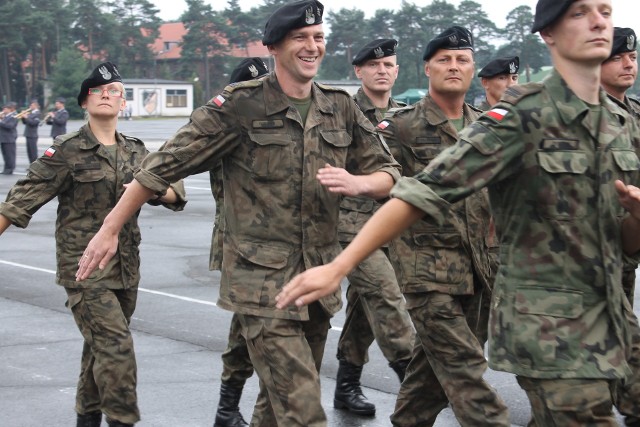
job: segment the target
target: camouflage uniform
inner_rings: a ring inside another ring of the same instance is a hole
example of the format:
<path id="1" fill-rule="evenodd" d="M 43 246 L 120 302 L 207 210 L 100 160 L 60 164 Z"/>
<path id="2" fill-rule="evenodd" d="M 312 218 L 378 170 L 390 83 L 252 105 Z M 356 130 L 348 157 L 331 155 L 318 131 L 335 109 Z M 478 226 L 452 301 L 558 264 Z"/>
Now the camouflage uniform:
<path id="1" fill-rule="evenodd" d="M 391 243 L 391 254 L 417 335 L 412 357 L 399 393 L 394 414 L 390 417 L 395 426 L 432 426 L 439 412 L 450 404 L 461 425 L 470 426 L 491 425 L 509 425 L 506 407 L 496 393 L 482 378 L 487 366 L 482 347 L 475 336 L 478 326 L 477 310 L 469 310 L 473 300 L 474 291 L 490 287 L 492 282 L 486 240 L 490 218 L 488 198 L 486 192 L 479 192 L 468 199 L 456 203 L 444 225 L 439 226 L 428 220 L 420 221 L 412 226 Z M 439 152 L 455 143 L 458 133 L 431 97 L 427 95 L 419 103 L 389 112 L 378 128 L 402 167 L 404 176 L 412 176 L 422 170 Z M 478 117 L 480 112 L 466 103 L 463 111 L 465 122 L 470 123 Z"/>
<path id="2" fill-rule="evenodd" d="M 617 382 L 614 394 L 614 403 L 619 412 L 626 416 L 625 423 L 629 426 L 640 426 L 640 333 L 635 332 L 633 336 L 631 355 L 628 361 L 632 374 L 623 381 Z M 634 304 L 636 271 L 638 264 L 638 258 L 625 255 L 623 257 L 622 285 L 624 292 L 632 308 Z M 626 96 L 623 104 L 614 97 L 609 98 L 625 109 L 636 119 L 636 123 L 640 125 L 640 101 Z M 631 327 L 635 328 L 636 326 L 631 317 L 630 322 Z M 633 317 L 633 311 L 628 315 Z"/>
<path id="3" fill-rule="evenodd" d="M 393 195 L 425 211 L 429 221 L 442 222 L 447 220 L 450 206 L 488 186 L 500 247 L 500 264 L 493 293 L 489 344 L 490 366 L 494 369 L 515 373 L 529 395 L 535 420 L 529 425 L 593 425 L 597 418 L 604 425 L 615 425 L 609 393 L 602 392 L 610 381 L 629 375 L 628 357 L 632 336 L 637 340 L 637 325 L 621 287 L 622 253 L 620 222 L 625 213 L 619 203 L 613 180 L 618 179 L 636 186 L 640 184 L 637 127 L 624 111 L 610 102 L 602 90 L 600 111 L 595 113 L 571 91 L 555 69 L 544 82 L 510 87 L 498 105 L 461 132 L 459 141 L 413 178 L 402 179 L 394 188 Z"/>
<path id="4" fill-rule="evenodd" d="M 393 268 L 386 256 L 386 248 L 377 250 L 359 265 L 348 277 L 346 318 L 338 345 L 338 357 L 360 367 L 368 361 L 367 350 L 375 338 L 386 359 L 392 364 L 399 361 L 410 359 L 414 332 Z M 339 240 L 344 248 L 348 245 L 366 222 L 381 205 L 373 199 L 362 197 L 344 197 L 340 206 L 339 229 Z M 360 88 L 353 99 L 371 123 L 377 124 L 383 116 Z M 390 98 L 388 108 L 396 108 L 400 105 Z"/>
<path id="5" fill-rule="evenodd" d="M 223 370 L 221 380 L 237 388 L 242 388 L 248 378 L 252 376 L 254 371 L 252 363 L 251 363 L 245 340 L 242 336 L 240 323 L 236 314 L 233 314 L 231 321 L 227 347 L 222 354 Z M 222 163 L 220 162 L 215 168 L 210 171 L 210 179 L 212 194 L 215 201 L 216 209 L 212 237 L 209 269 L 213 271 L 222 269 L 223 228 L 224 220 L 222 214 L 224 203 L 224 194 L 222 180 Z"/>
<path id="6" fill-rule="evenodd" d="M 224 92 L 192 113 L 190 123 L 181 128 L 167 144 L 166 149 L 148 156 L 136 178 L 145 187 L 158 191 L 171 182 L 191 174 L 211 170 L 222 158 L 224 195 L 224 236 L 222 273 L 219 306 L 238 313 L 253 365 L 261 380 L 261 392 L 251 425 L 269 426 L 326 425 L 326 419 L 320 403 L 320 389 L 318 372 L 331 315 L 341 308 L 339 291 L 308 307 L 276 309 L 275 297 L 286 283 L 302 270 L 331 261 L 340 251 L 337 232 L 340 195 L 328 192 L 316 179 L 317 170 L 328 163 L 357 174 L 385 171 L 395 178 L 399 177 L 398 166 L 377 138 L 375 130 L 355 105 L 346 92 L 316 84 L 312 85 L 312 100 L 306 124 L 301 123 L 300 115 L 280 88 L 273 72 L 267 78 L 239 83 L 225 88 Z M 271 407 L 264 401 L 268 391 Z"/>
<path id="7" fill-rule="evenodd" d="M 80 377 L 77 386 L 76 411 L 80 414 L 102 411 L 109 418 L 125 423 L 136 423 L 139 419 L 136 392 L 136 363 L 132 338 L 128 326 L 135 308 L 139 278 L 139 255 L 140 233 L 136 215 L 126 223 L 119 235 L 118 251 L 104 270 L 97 270 L 86 280 L 77 283 L 75 276 L 78 261 L 89 242 L 124 191 L 123 185 L 132 181 L 134 172 L 148 152 L 141 140 L 116 133 L 117 145 L 117 166 L 106 148 L 95 137 L 87 124 L 79 130 L 57 138 L 45 154 L 31 164 L 26 178 L 18 181 L 0 206 L 0 213 L 6 217 L 17 227 L 25 228 L 33 215 L 39 208 L 57 196 L 59 205 L 56 226 L 56 253 L 57 263 L 56 282 L 64 287 L 68 295 L 67 305 L 72 311 L 78 327 L 84 338 Z M 181 184 L 173 187 L 179 196 L 178 203 L 166 206 L 174 210 L 181 210 L 185 204 L 184 191 Z"/>
<path id="8" fill-rule="evenodd" d="M 486 98 L 477 106 L 477 110 L 478 109 L 482 111 L 487 111 L 491 109 L 491 107 Z"/>

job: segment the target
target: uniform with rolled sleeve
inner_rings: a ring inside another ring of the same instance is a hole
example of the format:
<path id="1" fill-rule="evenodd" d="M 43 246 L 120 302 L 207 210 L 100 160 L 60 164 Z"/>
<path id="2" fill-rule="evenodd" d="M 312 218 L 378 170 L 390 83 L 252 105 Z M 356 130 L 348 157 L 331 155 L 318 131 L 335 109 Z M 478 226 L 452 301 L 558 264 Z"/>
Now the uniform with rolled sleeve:
<path id="1" fill-rule="evenodd" d="M 79 130 L 57 138 L 51 147 L 30 166 L 27 176 L 16 183 L 0 206 L 0 213 L 18 227 L 25 228 L 37 210 L 56 196 L 58 200 L 58 211 L 56 223 L 56 282 L 65 288 L 68 296 L 68 305 L 84 338 L 80 377 L 78 382 L 76 398 L 76 411 L 80 414 L 101 411 L 109 417 L 132 424 L 139 420 L 136 391 L 136 361 L 129 325 L 136 303 L 140 261 L 139 256 L 140 232 L 136 215 L 127 221 L 119 234 L 118 252 L 103 270 L 97 270 L 86 280 L 79 282 L 75 278 L 78 262 L 91 239 L 124 192 L 123 184 L 130 183 L 142 160 L 148 152 L 141 140 L 116 133 L 117 147 L 107 148 L 96 139 L 87 124 Z M 173 210 L 181 210 L 186 202 L 183 186 L 181 182 L 173 186 L 179 201 L 164 205 Z"/>
<path id="2" fill-rule="evenodd" d="M 347 92 L 313 83 L 312 101 L 305 124 L 278 84 L 273 72 L 267 78 L 235 84 L 192 113 L 190 121 L 169 140 L 164 150 L 150 154 L 135 178 L 144 186 L 156 191 L 162 191 L 168 183 L 192 174 L 211 170 L 222 159 L 224 194 L 224 236 L 221 287 L 218 305 L 238 314 L 253 363 L 263 386 L 261 397 L 266 398 L 267 389 L 271 406 L 257 404 L 251 425 L 326 426 L 326 417 L 320 403 L 319 370 L 331 316 L 342 306 L 339 291 L 308 307 L 277 310 L 275 297 L 289 280 L 305 269 L 331 261 L 340 251 L 337 233 L 340 195 L 330 192 L 317 181 L 315 173 L 327 163 L 361 175 L 384 170 L 396 180 L 399 176 L 398 165 L 383 147 L 373 127 L 355 105 Z"/>

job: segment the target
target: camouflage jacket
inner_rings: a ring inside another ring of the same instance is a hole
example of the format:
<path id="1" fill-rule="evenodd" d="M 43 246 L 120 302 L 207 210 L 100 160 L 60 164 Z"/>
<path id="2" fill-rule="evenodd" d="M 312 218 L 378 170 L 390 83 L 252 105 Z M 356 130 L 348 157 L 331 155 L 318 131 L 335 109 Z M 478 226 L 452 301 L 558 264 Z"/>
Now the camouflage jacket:
<path id="1" fill-rule="evenodd" d="M 211 190 L 215 205 L 215 213 L 212 234 L 212 238 L 210 251 L 209 270 L 213 271 L 217 270 L 221 270 L 222 266 L 223 246 L 223 235 L 221 227 L 223 226 L 224 222 L 221 215 L 223 210 L 224 200 L 224 195 L 222 179 L 222 162 L 218 162 L 220 163 L 209 172 Z"/>
<path id="2" fill-rule="evenodd" d="M 116 133 L 117 143 L 117 167 L 103 146 L 95 137 L 87 124 L 77 131 L 58 137 L 44 155 L 31 164 L 26 178 L 19 180 L 8 193 L 6 201 L 0 204 L 0 213 L 6 217 L 17 227 L 26 228 L 35 211 L 57 196 L 58 200 L 58 211 L 55 231 L 57 267 L 56 280 L 58 284 L 71 288 L 84 288 L 101 287 L 111 289 L 132 288 L 139 283 L 139 255 L 140 233 L 136 215 L 127 222 L 120 233 L 117 253 L 104 270 L 96 270 L 86 281 L 76 282 L 75 277 L 78 262 L 90 240 L 99 229 L 105 217 L 115 205 L 125 190 L 123 184 L 131 182 L 134 174 L 148 151 L 139 139 Z M 183 185 L 179 183 L 173 187 L 179 197 L 179 202 L 164 205 L 173 210 L 182 210 L 186 202 Z"/>
<path id="3" fill-rule="evenodd" d="M 446 222 L 450 205 L 488 186 L 500 247 L 500 264 L 494 286 L 490 327 L 490 367 L 534 378 L 620 378 L 627 374 L 630 337 L 624 315 L 630 308 L 620 285 L 622 261 L 620 225 L 624 212 L 618 200 L 613 180 L 619 179 L 636 186 L 640 184 L 639 136 L 637 126 L 626 112 L 608 100 L 601 90 L 601 114 L 595 113 L 570 90 L 555 69 L 544 82 L 510 87 L 501 102 L 461 132 L 459 142 L 435 159 L 426 170 L 412 178 L 400 179 L 391 194 L 424 210 L 431 221 Z"/>
<path id="4" fill-rule="evenodd" d="M 366 222 L 380 206 L 380 202 L 366 197 L 353 197 L 345 196 L 340 205 L 339 228 L 339 241 L 345 243 L 351 242 Z M 383 119 L 383 114 L 377 109 L 366 95 L 361 87 L 353 98 L 356 104 L 361 110 L 370 122 L 374 125 Z M 396 108 L 403 105 L 390 98 L 388 108 Z"/>
<path id="5" fill-rule="evenodd" d="M 455 295 L 472 294 L 474 290 L 474 272 L 487 288 L 492 284 L 487 247 L 485 239 L 489 232 L 490 209 L 486 190 L 453 205 L 452 213 L 442 225 L 434 224 L 429 217 L 417 222 L 392 242 L 392 257 L 401 288 L 405 293 L 436 291 Z M 410 106 L 390 111 L 378 126 L 379 131 L 389 146 L 394 157 L 401 165 L 403 176 L 412 176 L 423 170 L 441 151 L 455 143 L 457 139 L 457 131 L 431 97 L 428 95 L 420 101 Z M 481 113 L 466 103 L 463 112 L 467 124 L 475 120 Z"/>
<path id="6" fill-rule="evenodd" d="M 168 142 L 165 150 L 148 156 L 136 177 L 144 186 L 157 191 L 165 187 L 168 183 L 192 174 L 211 170 L 222 159 L 223 164 L 224 218 L 223 261 L 219 306 L 243 314 L 302 320 L 308 320 L 307 307 L 280 310 L 275 307 L 275 298 L 285 283 L 304 269 L 330 262 L 341 251 L 337 235 L 340 196 L 329 192 L 316 179 L 317 170 L 327 164 L 342 167 L 355 174 L 367 174 L 379 171 L 387 172 L 396 180 L 399 176 L 399 166 L 384 148 L 374 129 L 346 92 L 316 84 L 312 85 L 312 100 L 306 124 L 302 124 L 298 110 L 291 106 L 273 72 L 268 77 L 231 85 L 205 105 L 193 111 L 189 123 L 180 129 Z M 333 315 L 341 306 L 339 291 L 321 301 L 326 312 Z"/>
<path id="7" fill-rule="evenodd" d="M 491 109 L 491 107 L 487 99 L 486 98 L 475 108 L 477 108 L 482 111 L 487 111 Z"/>

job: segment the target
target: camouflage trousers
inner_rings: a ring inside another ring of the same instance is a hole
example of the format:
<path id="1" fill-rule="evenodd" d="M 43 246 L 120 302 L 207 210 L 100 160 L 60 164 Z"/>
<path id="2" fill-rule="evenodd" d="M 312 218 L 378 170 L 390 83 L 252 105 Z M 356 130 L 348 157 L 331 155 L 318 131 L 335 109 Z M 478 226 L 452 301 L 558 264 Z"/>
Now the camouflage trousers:
<path id="1" fill-rule="evenodd" d="M 385 358 L 391 363 L 410 359 L 415 334 L 410 317 L 406 309 L 404 298 L 399 288 L 393 267 L 383 250 L 379 249 L 361 263 L 348 277 L 346 318 L 338 345 L 338 359 L 343 359 L 352 364 L 362 367 L 368 360 L 368 349 L 375 338 Z"/>
<path id="2" fill-rule="evenodd" d="M 76 396 L 76 410 L 80 415 L 101 410 L 109 419 L 131 424 L 140 420 L 136 391 L 137 375 L 136 362 L 132 336 L 128 326 L 135 309 L 137 298 L 137 289 L 79 289 L 65 288 L 68 296 L 67 306 L 71 309 L 76 323 L 84 339 L 80 373 Z"/>
<path id="3" fill-rule="evenodd" d="M 238 319 L 238 315 L 234 313 L 231 321 L 227 347 L 222 354 L 223 370 L 221 379 L 223 383 L 227 383 L 236 388 L 242 388 L 248 378 L 252 377 L 254 370 L 249 355 L 246 342 L 241 332 L 241 325 Z"/>
<path id="4" fill-rule="evenodd" d="M 242 328 L 242 333 L 245 338 L 253 366 L 260 380 L 260 389 L 250 426 L 255 427 L 326 427 L 327 423 L 325 414 L 321 404 L 319 372 L 324 352 L 324 347 L 330 326 L 329 317 L 317 302 L 308 306 L 310 321 L 303 321 L 269 318 L 237 314 Z"/>
<path id="5" fill-rule="evenodd" d="M 640 329 L 637 318 L 632 311 L 627 311 L 626 315 L 628 323 L 632 336 L 632 342 L 630 356 L 628 359 L 629 366 L 631 370 L 631 375 L 625 379 L 614 382 L 613 397 L 614 403 L 619 412 L 626 417 L 627 425 L 640 426 Z"/>
<path id="6" fill-rule="evenodd" d="M 618 425 L 612 410 L 612 402 L 610 390 L 611 382 L 603 379 L 539 379 L 517 376 L 518 383 L 526 393 L 531 404 L 532 420 L 528 423 L 528 427 L 613 427 Z"/>
<path id="7" fill-rule="evenodd" d="M 465 316 L 467 305 L 471 298 L 467 296 L 454 296 L 437 292 L 405 293 L 408 309 L 417 331 L 412 357 L 398 395 L 394 412 L 391 417 L 393 426 L 420 427 L 433 426 L 437 416 L 449 403 L 461 426 L 477 427 L 484 426 L 509 426 L 508 412 L 504 403 L 493 388 L 482 379 L 488 365 L 483 350 L 475 336 Z"/>

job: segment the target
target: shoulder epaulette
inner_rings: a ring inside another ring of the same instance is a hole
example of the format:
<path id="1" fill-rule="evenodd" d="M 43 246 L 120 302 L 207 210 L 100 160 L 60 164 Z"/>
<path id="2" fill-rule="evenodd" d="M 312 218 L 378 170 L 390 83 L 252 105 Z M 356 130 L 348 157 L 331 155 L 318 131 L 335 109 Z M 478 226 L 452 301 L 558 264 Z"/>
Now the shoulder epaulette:
<path id="1" fill-rule="evenodd" d="M 399 113 L 401 113 L 415 109 L 418 104 L 419 103 L 414 103 L 414 104 L 402 106 L 403 107 L 398 107 L 389 109 L 386 113 L 385 116 L 394 116 Z"/>
<path id="2" fill-rule="evenodd" d="M 395 103 L 399 106 L 397 107 L 393 107 L 395 108 L 399 108 L 408 106 L 408 104 L 402 101 L 395 101 Z"/>
<path id="3" fill-rule="evenodd" d="M 253 88 L 258 87 L 262 85 L 262 79 L 254 79 L 232 83 L 226 86 L 224 90 L 227 92 L 231 93 L 237 90 L 245 88 Z"/>
<path id="4" fill-rule="evenodd" d="M 56 141 L 60 143 L 63 143 L 71 139 L 77 137 L 80 133 L 79 129 L 78 131 L 71 132 L 66 134 L 60 135 L 53 140 Z"/>
<path id="5" fill-rule="evenodd" d="M 340 92 L 350 97 L 352 96 L 345 90 L 345 89 L 337 87 L 319 83 L 315 82 L 315 83 L 321 90 L 325 91 Z"/>
<path id="6" fill-rule="evenodd" d="M 633 97 L 627 96 L 629 100 L 635 107 L 640 109 L 640 100 L 637 99 Z"/>
<path id="7" fill-rule="evenodd" d="M 483 113 L 485 111 L 477 107 L 470 104 L 466 104 L 470 109 L 474 111 L 479 113 Z"/>
<path id="8" fill-rule="evenodd" d="M 144 145 L 144 142 L 140 139 L 139 138 L 123 134 L 121 134 L 123 138 L 124 138 L 129 141 L 140 144 Z"/>
<path id="9" fill-rule="evenodd" d="M 528 96 L 541 92 L 544 87 L 542 83 L 527 83 L 527 84 L 511 86 L 507 88 L 502 97 L 501 100 L 510 104 L 515 105 L 523 99 Z"/>

